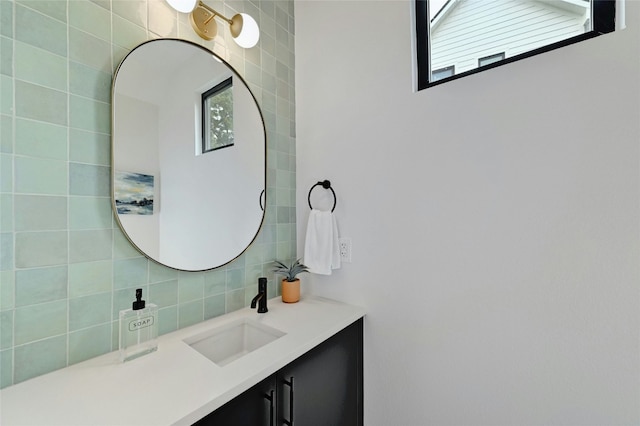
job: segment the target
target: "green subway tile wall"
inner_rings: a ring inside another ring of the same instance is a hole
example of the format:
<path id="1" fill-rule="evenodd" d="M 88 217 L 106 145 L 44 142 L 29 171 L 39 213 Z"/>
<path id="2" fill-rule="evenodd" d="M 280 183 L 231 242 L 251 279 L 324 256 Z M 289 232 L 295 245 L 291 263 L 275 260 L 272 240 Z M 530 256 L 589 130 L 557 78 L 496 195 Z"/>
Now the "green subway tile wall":
<path id="1" fill-rule="evenodd" d="M 289 260 L 295 257 L 296 238 L 295 215 L 294 53 L 293 0 L 263 1 L 258 0 L 212 1 L 212 5 L 228 16 L 244 11 L 256 18 L 261 28 L 261 39 L 257 47 L 245 50 L 234 44 L 225 25 L 220 24 L 217 38 L 206 43 L 192 31 L 187 15 L 175 12 L 162 0 L 0 0 L 0 388 L 118 349 L 116 320 L 119 310 L 130 307 L 135 287 L 143 287 L 146 299 L 159 305 L 159 332 L 166 333 L 247 306 L 256 291 L 258 276 L 268 276 L 270 297 L 278 293 L 270 264 L 274 259 Z M 151 262 L 134 249 L 112 219 L 110 196 L 110 95 L 112 74 L 123 57 L 140 42 L 159 37 L 183 38 L 203 45 L 225 58 L 247 81 L 262 108 L 267 131 L 267 206 L 264 224 L 254 244 L 241 256 L 224 267 L 204 272 L 179 272 Z"/>

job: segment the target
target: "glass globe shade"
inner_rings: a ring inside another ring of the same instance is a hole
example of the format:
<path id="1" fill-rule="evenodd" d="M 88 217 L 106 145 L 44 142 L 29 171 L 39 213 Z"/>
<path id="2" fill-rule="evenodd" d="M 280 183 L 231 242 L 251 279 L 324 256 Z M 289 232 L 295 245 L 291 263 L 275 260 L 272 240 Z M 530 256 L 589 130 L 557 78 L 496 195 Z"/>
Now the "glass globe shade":
<path id="1" fill-rule="evenodd" d="M 196 6 L 197 0 L 166 0 L 169 5 L 177 11 L 184 13 L 189 13 L 194 10 L 195 6 Z"/>
<path id="2" fill-rule="evenodd" d="M 235 42 L 240 46 L 244 48 L 250 48 L 254 46 L 258 43 L 259 39 L 259 28 L 257 23 L 250 15 L 243 13 L 238 14 L 242 17 L 242 27 L 240 33 L 237 37 L 234 37 Z"/>

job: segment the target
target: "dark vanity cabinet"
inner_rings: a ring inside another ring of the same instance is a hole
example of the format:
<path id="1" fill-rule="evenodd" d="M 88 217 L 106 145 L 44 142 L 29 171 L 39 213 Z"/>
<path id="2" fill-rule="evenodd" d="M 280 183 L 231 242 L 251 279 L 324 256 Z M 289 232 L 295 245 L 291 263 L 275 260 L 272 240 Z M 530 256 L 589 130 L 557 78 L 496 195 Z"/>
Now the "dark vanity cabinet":
<path id="1" fill-rule="evenodd" d="M 276 413 L 276 376 L 272 375 L 258 384 L 254 386 L 197 422 L 194 424 L 199 426 L 210 425 L 226 426 L 227 425 L 246 425 L 267 426 L 274 425 Z"/>
<path id="2" fill-rule="evenodd" d="M 283 426 L 354 426 L 363 425 L 363 371 L 362 367 L 363 349 L 363 320 L 360 319 L 229 402 L 196 423 L 198 426 L 207 425 L 244 426 L 248 425 Z"/>

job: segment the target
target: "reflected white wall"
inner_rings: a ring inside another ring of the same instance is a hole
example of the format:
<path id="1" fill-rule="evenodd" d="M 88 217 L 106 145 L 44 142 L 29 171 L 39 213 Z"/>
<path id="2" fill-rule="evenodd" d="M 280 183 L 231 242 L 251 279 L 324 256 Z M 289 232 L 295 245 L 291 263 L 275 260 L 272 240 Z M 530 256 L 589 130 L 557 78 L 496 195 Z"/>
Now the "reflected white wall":
<path id="1" fill-rule="evenodd" d="M 161 203 L 160 192 L 160 171 L 158 141 L 159 117 L 159 112 L 156 105 L 116 93 L 116 102 L 118 107 L 114 115 L 114 122 L 118 123 L 118 128 L 126 128 L 128 132 L 117 132 L 116 137 L 121 139 L 121 144 L 128 148 L 124 150 L 114 150 L 115 162 L 118 166 L 117 171 L 122 171 L 145 174 L 154 176 L 154 215 L 119 214 L 119 220 L 126 229 L 129 236 L 143 251 L 153 257 L 158 257 L 160 253 L 159 246 L 159 208 Z"/>

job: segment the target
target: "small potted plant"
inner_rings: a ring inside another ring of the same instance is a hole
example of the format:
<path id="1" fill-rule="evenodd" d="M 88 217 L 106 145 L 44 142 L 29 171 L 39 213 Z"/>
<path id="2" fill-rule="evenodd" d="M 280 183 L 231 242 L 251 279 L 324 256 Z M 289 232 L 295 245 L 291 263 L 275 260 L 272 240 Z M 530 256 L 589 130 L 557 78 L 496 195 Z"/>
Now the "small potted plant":
<path id="1" fill-rule="evenodd" d="M 298 259 L 289 266 L 279 261 L 274 261 L 274 272 L 283 276 L 281 283 L 281 293 L 283 302 L 288 303 L 294 303 L 299 301 L 300 297 L 300 280 L 297 275 L 304 272 L 308 272 L 308 267 L 300 263 L 300 259 Z"/>

